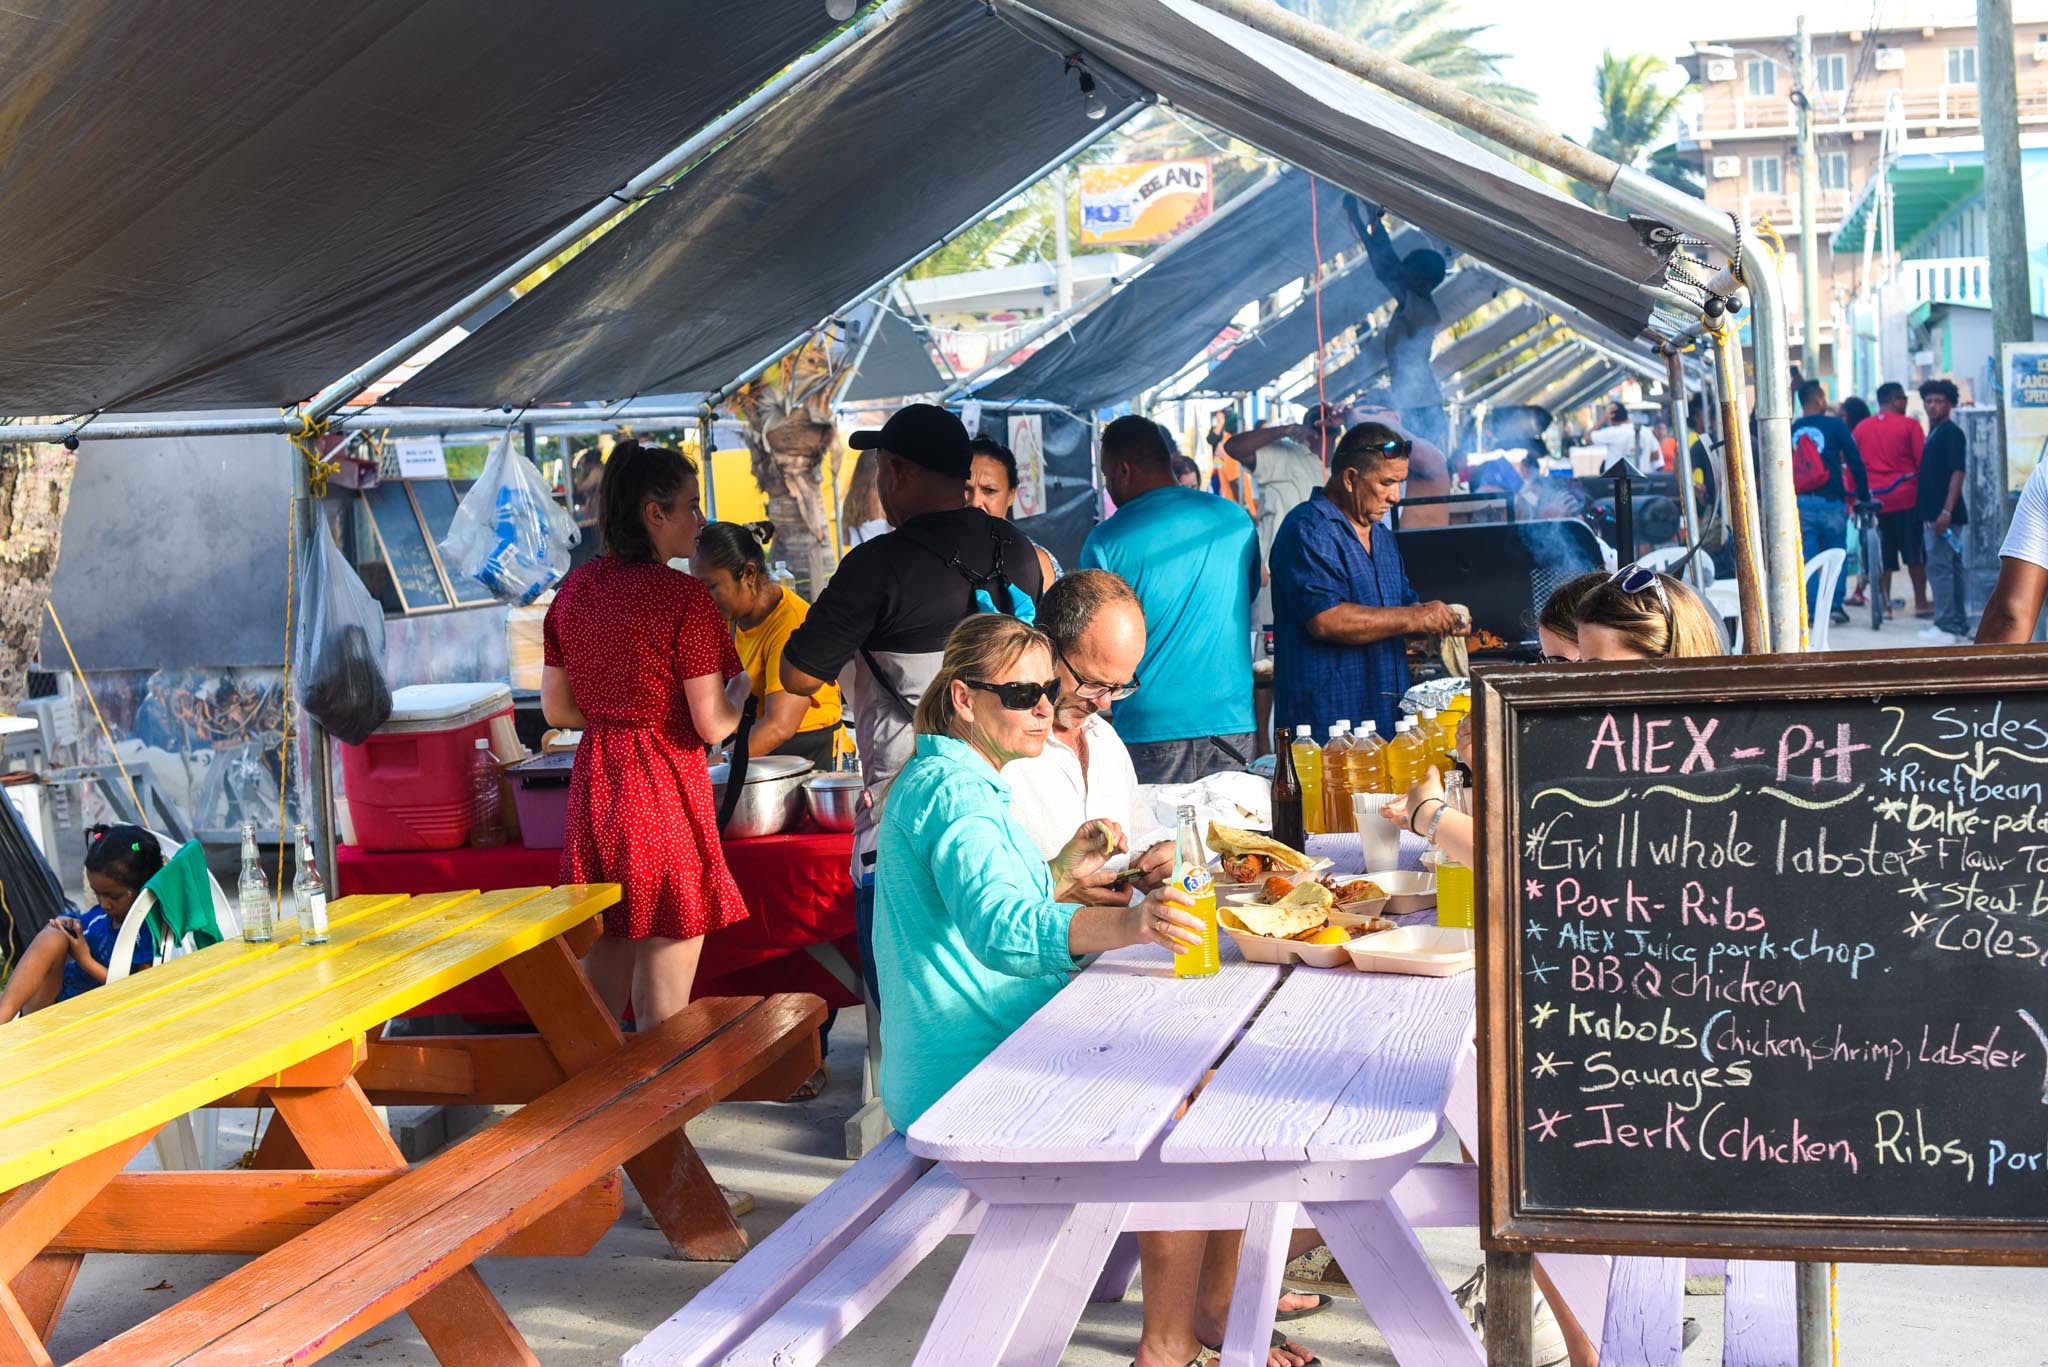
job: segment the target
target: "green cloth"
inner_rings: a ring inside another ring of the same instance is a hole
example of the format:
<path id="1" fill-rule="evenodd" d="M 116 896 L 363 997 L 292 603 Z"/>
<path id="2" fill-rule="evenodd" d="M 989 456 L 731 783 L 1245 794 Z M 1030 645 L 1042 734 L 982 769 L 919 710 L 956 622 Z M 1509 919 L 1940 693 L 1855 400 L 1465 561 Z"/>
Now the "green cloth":
<path id="1" fill-rule="evenodd" d="M 158 901 L 150 913 L 150 926 L 159 945 L 166 947 L 182 944 L 189 933 L 197 949 L 220 942 L 221 934 L 213 903 L 212 885 L 202 845 L 192 840 L 181 847 L 145 885 Z"/>
<path id="2" fill-rule="evenodd" d="M 920 734 L 914 756 L 897 775 L 884 800 L 878 833 L 873 942 L 882 1006 L 880 1091 L 888 1117 L 902 1132 L 1064 986 L 1075 965 L 1069 946 L 1070 925 L 1079 907 L 1055 903 L 1050 871 L 1031 837 L 1010 812 L 1010 788 L 995 769 L 968 745 L 949 737 Z"/>

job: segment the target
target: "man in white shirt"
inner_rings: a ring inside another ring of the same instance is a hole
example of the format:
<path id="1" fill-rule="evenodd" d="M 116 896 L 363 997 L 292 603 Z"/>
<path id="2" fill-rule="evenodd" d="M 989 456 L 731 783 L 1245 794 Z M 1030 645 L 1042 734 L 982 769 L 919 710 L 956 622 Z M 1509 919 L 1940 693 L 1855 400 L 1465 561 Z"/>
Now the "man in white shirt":
<path id="1" fill-rule="evenodd" d="M 2020 496 L 2001 550 L 2001 569 L 1997 584 L 1983 611 L 1974 640 L 1981 645 L 2031 642 L 2048 590 L 2048 462 L 2042 462 L 2031 473 Z"/>
<path id="2" fill-rule="evenodd" d="M 1641 472 L 1650 473 L 1663 468 L 1662 454 L 1652 437 L 1639 425 L 1634 423 L 1626 407 L 1617 401 L 1607 405 L 1605 425 L 1590 432 L 1588 442 L 1602 450 L 1603 460 L 1609 463 L 1618 458 L 1628 458 Z"/>
<path id="3" fill-rule="evenodd" d="M 1047 590 L 1037 606 L 1037 624 L 1051 639 L 1060 689 L 1052 734 L 1040 756 L 1010 761 L 1002 771 L 1012 793 L 1012 811 L 1049 860 L 1068 842 L 1085 820 L 1112 819 L 1132 837 L 1141 818 L 1137 781 L 1131 757 L 1109 720 L 1111 704 L 1134 693 L 1147 639 L 1143 611 L 1130 584 L 1109 571 L 1094 569 L 1071 571 Z M 1160 842 L 1130 861 L 1140 871 L 1136 886 L 1150 890 L 1171 873 L 1171 842 Z M 1109 905 L 1129 902 L 1130 886 L 1114 884 L 1115 873 L 1105 870 L 1083 894 Z"/>

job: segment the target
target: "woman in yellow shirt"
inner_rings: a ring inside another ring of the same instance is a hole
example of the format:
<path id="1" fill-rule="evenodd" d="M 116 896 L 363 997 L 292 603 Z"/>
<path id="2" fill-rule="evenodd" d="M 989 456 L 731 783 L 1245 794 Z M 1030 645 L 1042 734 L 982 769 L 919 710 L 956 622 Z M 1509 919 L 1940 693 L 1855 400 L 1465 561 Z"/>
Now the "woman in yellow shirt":
<path id="1" fill-rule="evenodd" d="M 774 534 L 770 522 L 740 524 L 713 522 L 702 528 L 691 563 L 692 572 L 704 583 L 721 613 L 733 625 L 736 650 L 751 680 L 758 715 L 748 737 L 748 755 L 783 754 L 805 757 L 820 771 L 833 768 L 834 741 L 842 718 L 838 688 L 828 684 L 812 699 L 782 690 L 780 683 L 782 652 L 789 635 L 807 618 L 810 604 L 770 578 L 765 549 Z"/>

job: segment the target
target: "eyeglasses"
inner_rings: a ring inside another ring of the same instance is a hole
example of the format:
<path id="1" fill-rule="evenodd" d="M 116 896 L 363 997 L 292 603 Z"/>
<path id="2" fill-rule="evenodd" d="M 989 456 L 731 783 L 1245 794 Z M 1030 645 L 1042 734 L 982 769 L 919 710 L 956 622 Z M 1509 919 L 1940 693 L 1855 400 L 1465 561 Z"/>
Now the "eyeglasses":
<path id="1" fill-rule="evenodd" d="M 1063 665 L 1076 681 L 1074 696 L 1085 701 L 1121 701 L 1135 693 L 1140 688 L 1140 681 L 1134 677 L 1126 683 L 1115 684 L 1092 681 L 1082 674 L 1062 652 L 1055 650 L 1054 655 L 1057 662 Z"/>
<path id="2" fill-rule="evenodd" d="M 1668 629 L 1662 654 L 1668 656 L 1675 638 L 1675 619 L 1671 603 L 1658 571 L 1638 563 L 1632 563 L 1616 571 L 1609 582 L 1617 584 L 1622 592 L 1631 596 L 1653 590 Z"/>
<path id="3" fill-rule="evenodd" d="M 1377 452 L 1385 459 L 1408 459 L 1412 455 L 1413 445 L 1412 439 L 1398 438 L 1374 443 L 1358 442 L 1356 449 Z"/>
<path id="4" fill-rule="evenodd" d="M 1005 710 L 1032 711 L 1042 696 L 1048 703 L 1056 703 L 1062 689 L 1058 679 L 1042 683 L 1030 682 L 1012 682 L 996 683 L 974 680 L 961 680 L 970 688 L 994 694 Z"/>

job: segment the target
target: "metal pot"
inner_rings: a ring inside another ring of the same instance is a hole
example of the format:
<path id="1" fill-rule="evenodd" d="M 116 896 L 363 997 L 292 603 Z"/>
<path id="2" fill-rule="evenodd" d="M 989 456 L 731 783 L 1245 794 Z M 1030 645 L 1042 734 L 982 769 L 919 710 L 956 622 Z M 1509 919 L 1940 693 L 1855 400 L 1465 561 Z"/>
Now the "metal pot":
<path id="1" fill-rule="evenodd" d="M 779 833 L 800 822 L 804 809 L 803 782 L 812 773 L 813 764 L 799 756 L 769 755 L 748 759 L 742 794 L 722 834 L 728 839 L 742 839 Z M 714 805 L 722 805 L 729 768 L 725 763 L 710 766 Z"/>
<path id="2" fill-rule="evenodd" d="M 853 830 L 864 780 L 860 774 L 823 773 L 813 775 L 804 782 L 803 789 L 812 820 L 822 829 L 835 832 L 847 832 Z"/>

